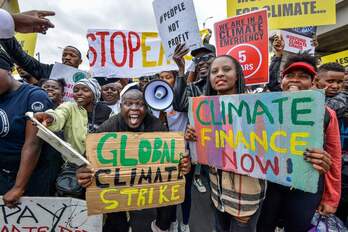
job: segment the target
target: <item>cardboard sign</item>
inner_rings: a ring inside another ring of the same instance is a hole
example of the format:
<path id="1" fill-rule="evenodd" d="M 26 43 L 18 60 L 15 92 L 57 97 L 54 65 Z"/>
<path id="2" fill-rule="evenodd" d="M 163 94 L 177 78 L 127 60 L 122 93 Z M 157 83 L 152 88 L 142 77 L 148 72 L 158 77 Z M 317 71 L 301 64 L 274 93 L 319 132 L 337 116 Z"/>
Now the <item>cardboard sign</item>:
<path id="1" fill-rule="evenodd" d="M 163 45 L 159 37 L 158 33 L 152 32 L 141 32 L 114 30 L 89 30 L 87 36 L 89 47 L 89 58 L 91 70 L 94 76 L 125 78 L 134 77 L 148 76 L 156 74 L 162 71 L 177 70 L 177 66 L 173 61 L 166 58 L 164 51 Z M 186 67 L 190 67 L 192 57 L 185 55 Z"/>
<path id="2" fill-rule="evenodd" d="M 164 45 L 165 52 L 168 59 L 172 57 L 175 49 L 178 44 L 185 43 L 188 48 L 192 50 L 202 47 L 202 41 L 199 32 L 199 28 L 194 7 L 193 0 L 153 0 L 153 8 L 158 30 L 162 41 Z"/>
<path id="3" fill-rule="evenodd" d="M 87 152 L 87 156 L 96 172 L 93 184 L 87 188 L 86 194 L 88 210 L 88 214 L 95 214 L 152 208 L 178 204 L 183 202 L 185 193 L 185 179 L 180 173 L 178 167 L 179 162 L 185 151 L 185 145 L 183 133 L 175 132 L 149 133 L 116 133 L 110 133 L 92 134 L 88 135 L 86 143 Z"/>
<path id="4" fill-rule="evenodd" d="M 284 41 L 285 47 L 284 45 L 284 50 L 288 52 L 297 54 L 300 52 L 308 51 L 310 55 L 311 54 L 314 55 L 315 49 L 312 45 L 312 38 L 303 36 L 298 34 L 293 33 L 286 31 L 281 31 L 282 37 Z"/>
<path id="5" fill-rule="evenodd" d="M 64 79 L 66 83 L 66 85 L 64 89 L 64 96 L 63 100 L 66 102 L 67 101 L 73 101 L 73 90 L 74 84 L 78 81 L 82 79 L 87 78 L 88 74 L 84 71 L 82 71 L 73 67 L 59 63 L 55 63 L 52 70 L 50 77 L 50 79 L 54 79 L 55 80 L 60 79 Z"/>
<path id="6" fill-rule="evenodd" d="M 319 174 L 310 163 L 304 160 L 303 152 L 308 148 L 323 148 L 323 141 L 324 95 L 323 91 L 301 91 L 297 92 L 280 92 L 256 94 L 250 94 L 191 98 L 189 104 L 189 121 L 195 128 L 198 142 L 189 144 L 197 156 L 191 158 L 194 161 L 228 171 L 263 179 L 283 185 L 292 187 L 313 193 L 317 192 Z"/>
<path id="7" fill-rule="evenodd" d="M 336 24 L 336 1 L 334 0 L 280 0 L 227 0 L 227 13 L 228 17 L 244 14 L 256 10 L 262 9 L 264 8 L 268 10 L 268 16 L 270 20 L 270 29 L 293 28 L 298 27 Z"/>
<path id="8" fill-rule="evenodd" d="M 268 29 L 267 14 L 266 10 L 263 10 L 235 17 L 218 22 L 214 26 L 215 30 L 217 55 L 222 55 L 226 54 L 230 55 L 238 60 L 242 66 L 247 85 L 252 85 L 268 83 L 269 79 L 268 70 Z"/>
<path id="9" fill-rule="evenodd" d="M 331 62 L 336 62 L 340 64 L 345 67 L 348 67 L 348 50 L 346 50 L 344 51 L 321 57 L 322 64 L 328 63 Z"/>
<path id="10" fill-rule="evenodd" d="M 6 207 L 3 202 L 2 198 L 0 198 L 0 232 L 22 232 L 26 231 L 37 232 L 43 232 L 47 231 L 54 232 L 83 232 L 102 231 L 102 215 L 88 216 L 87 213 L 86 202 L 81 200 L 72 198 L 38 197 L 21 197 L 19 205 L 12 209 Z"/>

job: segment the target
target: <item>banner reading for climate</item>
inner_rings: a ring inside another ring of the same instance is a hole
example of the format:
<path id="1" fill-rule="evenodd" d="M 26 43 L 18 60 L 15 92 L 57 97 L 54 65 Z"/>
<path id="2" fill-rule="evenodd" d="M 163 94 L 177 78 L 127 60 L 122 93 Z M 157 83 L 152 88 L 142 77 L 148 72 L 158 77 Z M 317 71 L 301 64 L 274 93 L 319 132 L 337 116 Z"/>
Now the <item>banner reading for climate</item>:
<path id="1" fill-rule="evenodd" d="M 228 17 L 247 13 L 251 11 L 258 10 L 264 8 L 268 10 L 268 16 L 270 20 L 270 29 L 291 28 L 298 27 L 322 25 L 332 24 L 336 23 L 336 0 L 263 0 L 227 0 L 227 13 Z"/>

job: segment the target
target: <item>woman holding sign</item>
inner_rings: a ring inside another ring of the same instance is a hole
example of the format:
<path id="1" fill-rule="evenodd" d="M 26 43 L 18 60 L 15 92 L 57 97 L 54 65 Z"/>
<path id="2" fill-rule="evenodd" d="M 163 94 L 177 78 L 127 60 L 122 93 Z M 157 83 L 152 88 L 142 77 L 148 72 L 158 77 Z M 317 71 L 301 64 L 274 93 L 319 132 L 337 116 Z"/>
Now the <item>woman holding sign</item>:
<path id="1" fill-rule="evenodd" d="M 310 193 L 273 183 L 269 183 L 265 200 L 258 224 L 258 231 L 263 232 L 274 231 L 281 221 L 285 231 L 298 232 L 306 232 L 312 227 L 311 222 L 316 210 L 323 215 L 329 215 L 335 213 L 340 199 L 341 183 L 341 150 L 339 130 L 335 112 L 328 108 L 325 113 L 324 126 L 324 145 L 323 149 L 318 149 L 307 148 L 304 154 L 304 159 L 312 164 L 314 168 L 321 173 L 319 180 L 317 193 Z M 312 89 L 313 84 L 313 80 L 316 74 L 316 64 L 315 57 L 305 54 L 301 54 L 288 58 L 284 66 L 284 70 L 282 73 L 282 78 L 281 87 L 283 91 L 299 91 Z"/>
<path id="2" fill-rule="evenodd" d="M 248 232 L 256 231 L 256 226 L 260 211 L 261 205 L 265 196 L 266 182 L 255 178 L 221 170 L 216 168 L 210 168 L 209 178 L 210 177 L 212 192 L 212 200 L 215 206 L 215 212 L 216 230 L 219 232 L 231 231 Z M 211 64 L 209 81 L 207 83 L 206 96 L 239 94 L 244 93 L 245 86 L 244 81 L 244 77 L 241 66 L 238 61 L 230 56 L 225 55 L 215 58 Z M 196 134 L 195 129 L 189 125 L 185 135 L 186 140 L 196 141 Z"/>

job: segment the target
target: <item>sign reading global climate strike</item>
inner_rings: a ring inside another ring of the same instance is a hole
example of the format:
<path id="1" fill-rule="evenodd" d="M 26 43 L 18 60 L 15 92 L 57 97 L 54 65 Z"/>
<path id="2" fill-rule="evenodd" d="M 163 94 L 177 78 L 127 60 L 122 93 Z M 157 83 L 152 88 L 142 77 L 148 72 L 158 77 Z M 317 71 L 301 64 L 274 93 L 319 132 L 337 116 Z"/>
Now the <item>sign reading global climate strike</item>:
<path id="1" fill-rule="evenodd" d="M 95 170 L 95 176 L 93 184 L 87 188 L 86 197 L 87 201 L 88 213 L 93 214 L 133 210 L 137 210 L 145 208 L 153 208 L 183 203 L 185 192 L 185 180 L 179 171 L 178 166 L 185 149 L 184 137 L 182 132 L 142 133 L 114 133 L 89 134 L 86 143 L 87 156 L 92 165 Z"/>
<path id="2" fill-rule="evenodd" d="M 323 148 L 323 140 L 324 95 L 322 91 L 301 91 L 297 92 L 284 92 L 222 96 L 217 96 L 190 98 L 189 113 L 190 124 L 195 127 L 197 138 L 197 142 L 189 144 L 193 150 L 192 154 L 198 154 L 191 160 L 220 169 L 271 181 L 283 185 L 292 187 L 313 193 L 317 192 L 319 174 L 310 163 L 304 160 L 303 154 L 306 148 Z"/>

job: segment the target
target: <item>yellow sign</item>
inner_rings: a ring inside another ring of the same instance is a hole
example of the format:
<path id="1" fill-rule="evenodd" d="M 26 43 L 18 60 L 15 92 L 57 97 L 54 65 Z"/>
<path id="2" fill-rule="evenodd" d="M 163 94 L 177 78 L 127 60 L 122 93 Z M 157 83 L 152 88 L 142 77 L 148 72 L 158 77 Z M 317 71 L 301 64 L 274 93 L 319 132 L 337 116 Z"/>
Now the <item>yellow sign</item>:
<path id="1" fill-rule="evenodd" d="M 336 23 L 336 1 L 334 0 L 285 0 L 227 0 L 227 13 L 228 17 L 239 15 L 264 8 L 268 9 L 269 25 L 270 29 L 291 28 L 297 27 L 312 26 L 334 24 Z"/>
<path id="2" fill-rule="evenodd" d="M 336 62 L 340 64 L 345 67 L 348 67 L 348 50 L 346 50 L 341 52 L 332 54 L 327 56 L 321 57 L 322 63 L 323 64 L 331 62 Z"/>
<path id="3" fill-rule="evenodd" d="M 22 47 L 24 51 L 30 55 L 30 56 L 34 56 L 35 52 L 36 43 L 37 39 L 37 34 L 35 33 L 28 34 L 16 33 L 16 38 Z"/>

